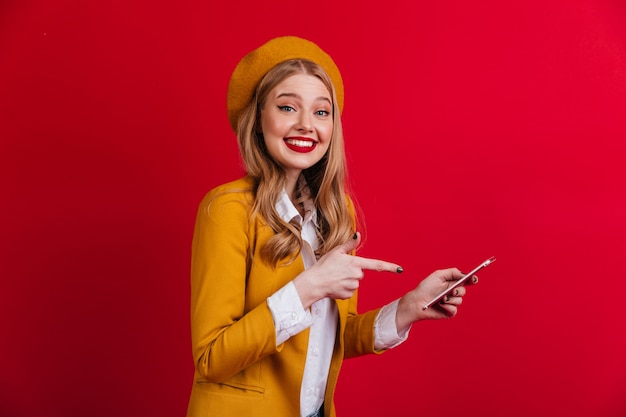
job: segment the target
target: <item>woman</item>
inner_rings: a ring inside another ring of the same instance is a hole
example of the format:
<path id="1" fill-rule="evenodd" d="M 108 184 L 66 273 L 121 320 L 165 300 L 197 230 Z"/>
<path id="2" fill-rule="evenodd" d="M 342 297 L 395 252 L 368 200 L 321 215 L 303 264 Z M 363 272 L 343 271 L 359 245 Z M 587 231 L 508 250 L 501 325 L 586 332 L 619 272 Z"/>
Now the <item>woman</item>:
<path id="1" fill-rule="evenodd" d="M 455 268 L 434 272 L 409 293 L 384 307 L 358 315 L 355 295 L 364 269 L 402 273 L 402 268 L 395 263 L 353 256 L 360 241 L 354 207 L 344 189 L 345 161 L 340 115 L 343 105 L 343 85 L 340 74 L 332 59 L 316 45 L 304 39 L 289 36 L 272 39 L 243 58 L 231 76 L 228 95 L 229 118 L 237 137 L 247 176 L 210 191 L 200 205 L 194 233 L 192 256 L 192 338 L 195 374 L 187 416 L 335 416 L 333 397 L 342 358 L 382 352 L 406 340 L 411 324 L 420 320 L 454 317 L 466 290 L 460 285 L 435 308 L 424 310 L 420 307 L 463 275 Z"/>

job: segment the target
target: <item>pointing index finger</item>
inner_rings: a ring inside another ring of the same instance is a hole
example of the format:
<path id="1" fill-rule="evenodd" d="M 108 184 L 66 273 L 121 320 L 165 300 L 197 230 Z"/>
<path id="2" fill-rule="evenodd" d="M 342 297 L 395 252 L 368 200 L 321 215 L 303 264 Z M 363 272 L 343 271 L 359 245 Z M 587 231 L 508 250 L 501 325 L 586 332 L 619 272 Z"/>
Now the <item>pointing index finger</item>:
<path id="1" fill-rule="evenodd" d="M 396 273 L 403 273 L 403 268 L 399 265 L 393 263 L 381 260 L 354 256 L 357 261 L 357 265 L 362 269 L 375 271 L 380 272 L 386 271 Z"/>

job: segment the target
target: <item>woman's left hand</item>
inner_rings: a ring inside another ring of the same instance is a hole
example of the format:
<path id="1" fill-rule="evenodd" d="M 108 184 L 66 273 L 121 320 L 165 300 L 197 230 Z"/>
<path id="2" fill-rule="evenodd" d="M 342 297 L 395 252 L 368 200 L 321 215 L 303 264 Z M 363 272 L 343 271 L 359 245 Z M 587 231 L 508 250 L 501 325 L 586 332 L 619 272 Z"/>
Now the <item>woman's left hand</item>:
<path id="1" fill-rule="evenodd" d="M 456 268 L 448 268 L 450 269 L 437 270 L 421 281 L 415 289 L 410 291 L 401 298 L 398 307 L 396 318 L 396 323 L 399 332 L 406 329 L 413 323 L 417 321 L 424 320 L 451 318 L 457 314 L 458 308 L 462 303 L 467 291 L 465 285 L 472 285 L 478 283 L 478 277 L 474 276 L 463 284 L 457 287 L 432 306 L 424 310 L 423 307 L 432 299 L 455 283 L 456 281 L 464 276 L 462 272 Z"/>

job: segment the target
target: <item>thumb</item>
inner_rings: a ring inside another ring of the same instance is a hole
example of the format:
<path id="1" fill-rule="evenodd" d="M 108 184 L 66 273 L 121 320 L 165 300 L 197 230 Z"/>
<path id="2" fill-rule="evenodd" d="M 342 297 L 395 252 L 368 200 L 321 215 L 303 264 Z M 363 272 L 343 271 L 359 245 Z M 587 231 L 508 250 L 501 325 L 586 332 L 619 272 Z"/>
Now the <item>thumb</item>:
<path id="1" fill-rule="evenodd" d="M 338 252 L 346 254 L 350 254 L 352 252 L 357 248 L 360 243 L 361 239 L 361 234 L 357 232 L 355 232 L 353 236 L 341 245 L 337 247 Z"/>

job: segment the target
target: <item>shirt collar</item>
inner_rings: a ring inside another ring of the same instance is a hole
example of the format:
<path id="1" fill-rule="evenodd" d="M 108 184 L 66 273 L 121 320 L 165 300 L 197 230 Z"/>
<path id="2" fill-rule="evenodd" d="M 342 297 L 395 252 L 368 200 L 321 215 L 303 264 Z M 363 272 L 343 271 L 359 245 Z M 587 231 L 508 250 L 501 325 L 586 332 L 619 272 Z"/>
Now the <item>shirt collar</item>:
<path id="1" fill-rule="evenodd" d="M 305 215 L 303 219 L 296 207 L 294 205 L 284 189 L 281 192 L 275 207 L 279 215 L 284 221 L 289 222 L 296 217 L 301 224 L 311 221 L 317 228 L 317 211 L 313 202 L 309 188 L 304 177 L 300 176 L 298 183 L 299 190 L 305 198 L 303 204 Z"/>

